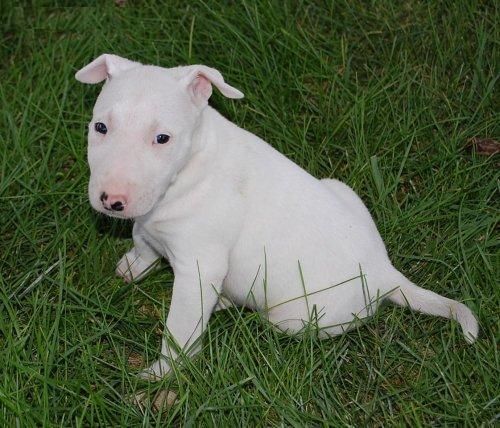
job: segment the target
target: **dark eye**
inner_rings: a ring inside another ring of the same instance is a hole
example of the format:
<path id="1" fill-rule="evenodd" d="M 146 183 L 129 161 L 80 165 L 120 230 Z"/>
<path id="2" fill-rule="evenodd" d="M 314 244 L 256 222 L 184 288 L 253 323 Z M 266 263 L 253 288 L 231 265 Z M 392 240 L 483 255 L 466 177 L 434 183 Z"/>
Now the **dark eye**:
<path id="1" fill-rule="evenodd" d="M 168 142 L 170 138 L 170 136 L 166 134 L 160 134 L 156 136 L 156 143 L 160 144 L 164 144 Z"/>
<path id="2" fill-rule="evenodd" d="M 95 128 L 96 132 L 103 134 L 106 134 L 107 132 L 107 128 L 105 124 L 101 122 L 96 122 L 95 124 Z"/>

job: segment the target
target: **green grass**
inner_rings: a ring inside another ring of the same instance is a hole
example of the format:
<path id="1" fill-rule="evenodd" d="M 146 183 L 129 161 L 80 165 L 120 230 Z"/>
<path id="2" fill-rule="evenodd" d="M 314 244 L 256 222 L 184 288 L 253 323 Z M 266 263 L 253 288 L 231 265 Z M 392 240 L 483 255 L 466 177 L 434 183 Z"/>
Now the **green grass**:
<path id="1" fill-rule="evenodd" d="M 1 11 L 0 90 L 0 426 L 128 426 L 173 424 L 203 426 L 368 426 L 405 425 L 489 426 L 499 422 L 499 395 L 498 178 L 499 158 L 478 156 L 465 148 L 470 137 L 499 137 L 499 3 L 490 1 L 406 2 L 391 0 L 368 2 L 341 0 L 333 2 L 239 2 L 227 7 L 218 2 L 141 2 L 141 7 L 116 7 L 110 0 L 97 7 L 66 7 L 60 2 L 43 2 L 22 8 L 13 4 Z M 395 265 L 418 284 L 468 304 L 480 318 L 481 332 L 477 343 L 468 347 L 455 323 L 388 306 L 358 330 L 332 340 L 318 341 L 311 332 L 298 340 L 276 332 L 255 314 L 234 310 L 217 313 L 210 322 L 201 354 L 161 383 L 148 385 L 130 374 L 144 361 L 158 358 L 161 322 L 169 303 L 173 276 L 168 267 L 131 286 L 114 277 L 115 262 L 131 245 L 131 225 L 94 214 L 87 200 L 86 127 L 99 87 L 81 85 L 72 78 L 76 70 L 102 52 L 112 52 L 147 63 L 169 66 L 200 62 L 218 68 L 247 98 L 229 102 L 216 93 L 211 101 L 227 118 L 259 135 L 317 177 L 336 177 L 348 183 L 360 194 L 372 212 Z M 136 407 L 124 398 L 145 389 L 152 396 L 159 388 L 177 391 L 178 401 L 164 414 Z"/>

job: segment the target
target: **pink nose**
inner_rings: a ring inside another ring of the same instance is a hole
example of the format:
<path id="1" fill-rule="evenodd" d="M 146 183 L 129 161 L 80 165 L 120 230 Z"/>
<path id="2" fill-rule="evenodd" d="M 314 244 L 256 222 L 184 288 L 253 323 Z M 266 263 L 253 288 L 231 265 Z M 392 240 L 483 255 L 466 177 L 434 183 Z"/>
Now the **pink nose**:
<path id="1" fill-rule="evenodd" d="M 109 195 L 105 192 L 101 192 L 100 199 L 103 205 L 106 210 L 115 211 L 123 211 L 127 204 L 127 200 L 126 196 L 122 195 Z"/>

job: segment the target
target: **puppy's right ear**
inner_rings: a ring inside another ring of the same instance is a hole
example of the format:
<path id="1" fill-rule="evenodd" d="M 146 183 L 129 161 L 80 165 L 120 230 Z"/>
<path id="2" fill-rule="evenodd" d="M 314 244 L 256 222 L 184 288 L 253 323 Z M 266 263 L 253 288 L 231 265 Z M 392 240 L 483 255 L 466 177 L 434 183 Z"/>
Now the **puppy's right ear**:
<path id="1" fill-rule="evenodd" d="M 75 78 L 82 83 L 89 83 L 93 84 L 98 83 L 106 79 L 114 76 L 122 72 L 141 65 L 142 64 L 111 54 L 103 54 L 81 69 L 75 74 Z"/>

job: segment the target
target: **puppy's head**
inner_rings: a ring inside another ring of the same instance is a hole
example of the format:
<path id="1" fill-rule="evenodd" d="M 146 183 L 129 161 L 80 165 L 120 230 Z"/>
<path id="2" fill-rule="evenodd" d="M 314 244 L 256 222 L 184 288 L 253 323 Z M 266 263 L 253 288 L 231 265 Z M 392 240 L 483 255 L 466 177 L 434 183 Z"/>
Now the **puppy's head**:
<path id="1" fill-rule="evenodd" d="M 217 70 L 201 65 L 196 65 L 166 69 L 160 67 L 143 65 L 114 55 L 104 54 L 99 57 L 76 73 L 76 79 L 85 83 L 97 83 L 106 80 L 94 107 L 92 120 L 89 124 L 88 141 L 88 158 L 91 174 L 89 184 L 89 198 L 93 207 L 100 212 L 122 218 L 133 218 L 147 214 L 164 194 L 179 170 L 185 165 L 191 154 L 191 141 L 202 111 L 206 107 L 214 84 L 226 98 L 243 98 L 241 92 L 225 83 L 223 77 Z"/>

